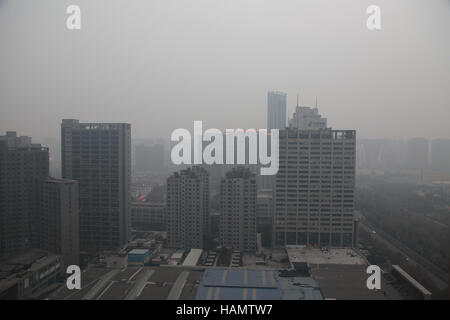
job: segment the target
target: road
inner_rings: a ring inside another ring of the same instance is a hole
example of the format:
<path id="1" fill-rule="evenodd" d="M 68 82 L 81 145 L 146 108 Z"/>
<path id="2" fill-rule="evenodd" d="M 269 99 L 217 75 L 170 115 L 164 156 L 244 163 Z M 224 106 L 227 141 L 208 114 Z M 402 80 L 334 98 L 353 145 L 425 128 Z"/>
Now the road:
<path id="1" fill-rule="evenodd" d="M 360 226 L 370 232 L 374 238 L 384 242 L 404 255 L 411 261 L 423 267 L 428 273 L 435 283 L 439 288 L 444 289 L 448 286 L 448 274 L 443 270 L 435 265 L 427 259 L 422 256 L 402 243 L 385 232 L 376 228 L 362 215 L 360 222 Z M 377 232 L 373 235 L 372 231 Z"/>

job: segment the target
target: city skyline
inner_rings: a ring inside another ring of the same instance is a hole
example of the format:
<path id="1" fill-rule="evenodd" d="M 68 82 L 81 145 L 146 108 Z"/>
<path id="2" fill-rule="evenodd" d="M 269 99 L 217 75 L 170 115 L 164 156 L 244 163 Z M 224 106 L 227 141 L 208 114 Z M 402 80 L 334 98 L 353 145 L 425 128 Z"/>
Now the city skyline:
<path id="1" fill-rule="evenodd" d="M 0 287 L 0 300 L 172 300 L 168 308 L 163 302 L 155 304 L 169 316 L 277 315 L 304 300 L 449 300 L 450 242 L 450 46 L 450 0 L 284 0 L 39 0 L 0 0 Z M 207 300 L 235 300 L 212 305 Z"/>
<path id="2" fill-rule="evenodd" d="M 287 92 L 287 113 L 292 114 L 299 94 L 300 105 L 313 106 L 317 95 L 320 110 L 330 119 L 329 126 L 337 128 L 354 128 L 360 138 L 406 138 L 414 136 L 430 138 L 450 138 L 450 128 L 445 120 L 450 118 L 450 95 L 446 85 L 450 80 L 449 44 L 445 33 L 450 27 L 448 0 L 425 2 L 421 0 L 377 1 L 383 11 L 383 29 L 372 33 L 365 26 L 367 3 L 339 0 L 330 8 L 327 2 L 302 0 L 280 3 L 276 1 L 196 1 L 189 4 L 173 0 L 159 4 L 140 0 L 130 7 L 125 3 L 110 7 L 107 0 L 79 2 L 87 19 L 78 33 L 68 31 L 64 24 L 66 1 L 46 0 L 30 8 L 23 0 L 0 2 L 0 38 L 4 46 L 0 56 L 0 109 L 2 113 L 0 128 L 35 137 L 37 141 L 58 135 L 59 121 L 64 118 L 89 119 L 93 122 L 126 122 L 133 125 L 135 138 L 168 138 L 173 129 L 187 126 L 195 120 L 203 120 L 206 127 L 221 128 L 264 128 L 266 124 L 266 92 L 272 90 Z M 22 88 L 27 88 L 27 95 L 22 94 Z"/>

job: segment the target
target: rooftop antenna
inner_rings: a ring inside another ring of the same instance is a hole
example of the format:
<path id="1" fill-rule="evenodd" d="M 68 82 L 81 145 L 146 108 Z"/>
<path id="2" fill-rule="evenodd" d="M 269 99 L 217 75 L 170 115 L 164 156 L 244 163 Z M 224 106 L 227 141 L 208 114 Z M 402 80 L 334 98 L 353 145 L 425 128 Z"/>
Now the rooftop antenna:
<path id="1" fill-rule="evenodd" d="M 297 107 L 299 107 L 299 94 L 297 94 Z"/>
<path id="2" fill-rule="evenodd" d="M 315 102 L 315 107 L 317 110 L 318 106 L 317 97 L 316 95 Z"/>

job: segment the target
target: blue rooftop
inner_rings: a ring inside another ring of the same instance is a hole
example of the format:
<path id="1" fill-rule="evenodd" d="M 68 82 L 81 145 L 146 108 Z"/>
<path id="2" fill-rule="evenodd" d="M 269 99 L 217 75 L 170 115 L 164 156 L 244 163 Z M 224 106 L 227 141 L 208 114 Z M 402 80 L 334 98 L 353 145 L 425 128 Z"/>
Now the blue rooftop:
<path id="1" fill-rule="evenodd" d="M 283 299 L 290 300 L 323 300 L 323 296 L 319 287 L 315 281 L 309 277 L 278 277 L 278 272 L 275 270 L 257 270 L 235 269 L 207 269 L 204 274 L 197 291 L 196 300 L 279 300 Z"/>
<path id="2" fill-rule="evenodd" d="M 282 297 L 282 293 L 279 287 L 278 277 L 276 271 L 268 270 L 252 270 L 230 269 L 208 269 L 205 272 L 197 293 L 196 300 L 280 300 Z"/>

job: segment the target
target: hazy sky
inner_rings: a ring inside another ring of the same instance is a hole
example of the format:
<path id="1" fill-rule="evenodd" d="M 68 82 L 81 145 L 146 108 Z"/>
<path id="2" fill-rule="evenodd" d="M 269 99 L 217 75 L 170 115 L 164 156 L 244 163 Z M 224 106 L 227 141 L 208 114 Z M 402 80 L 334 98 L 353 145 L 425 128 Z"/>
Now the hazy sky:
<path id="1" fill-rule="evenodd" d="M 450 137 L 450 0 L 143 0 L 0 0 L 0 134 L 9 129 L 38 138 L 59 136 L 61 118 L 76 118 L 84 122 L 130 122 L 134 138 L 170 138 L 171 130 L 181 127 L 192 130 L 193 120 L 204 120 L 204 128 L 262 128 L 266 126 L 267 90 L 278 90 L 288 92 L 288 114 L 293 112 L 298 91 L 301 105 L 313 105 L 317 94 L 320 112 L 328 119 L 329 125 L 337 129 L 356 129 L 360 138 Z M 82 9 L 82 31 L 66 30 L 66 6 L 77 3 Z M 371 3 L 381 6 L 382 31 L 369 31 L 366 27 L 366 9 Z"/>

